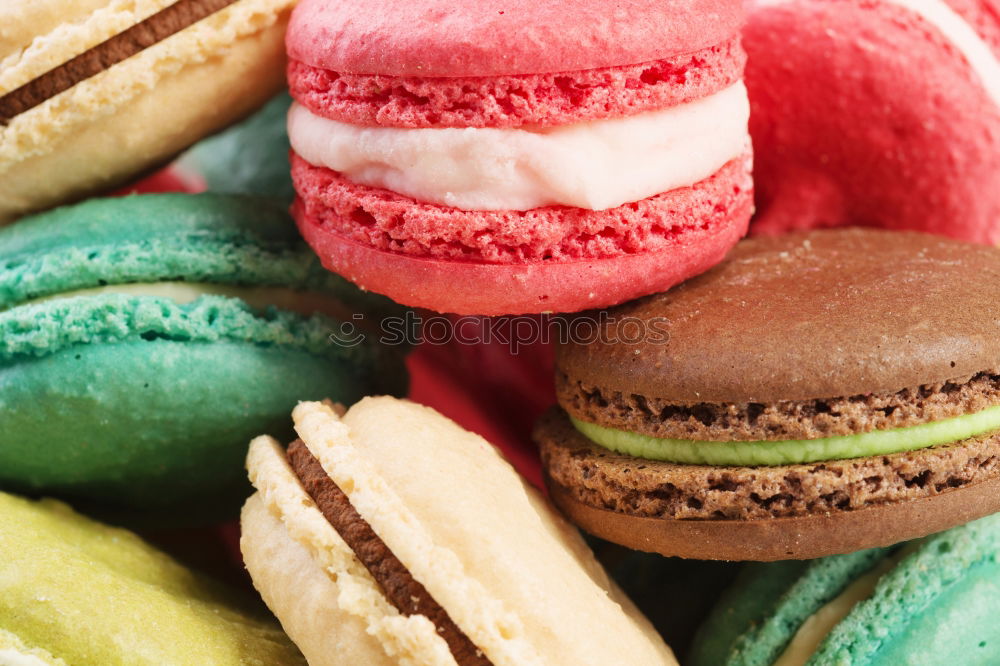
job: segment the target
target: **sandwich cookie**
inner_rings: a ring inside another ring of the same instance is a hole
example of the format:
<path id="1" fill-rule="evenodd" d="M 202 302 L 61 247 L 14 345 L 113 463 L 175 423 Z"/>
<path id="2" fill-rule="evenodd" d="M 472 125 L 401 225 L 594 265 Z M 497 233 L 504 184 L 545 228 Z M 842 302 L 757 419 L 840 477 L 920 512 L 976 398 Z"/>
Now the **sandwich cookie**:
<path id="1" fill-rule="evenodd" d="M 749 0 L 743 40 L 750 57 L 746 75 L 752 110 L 750 126 L 755 152 L 755 182 L 758 210 L 752 230 L 759 233 L 848 225 L 860 225 L 926 231 L 973 242 L 1000 244 L 1000 15 L 994 0 Z"/>
<path id="2" fill-rule="evenodd" d="M 403 393 L 407 384 L 401 348 L 383 346 L 356 326 L 353 312 L 371 318 L 400 310 L 380 297 L 364 294 L 322 268 L 298 235 L 283 206 L 266 199 L 216 195 L 162 194 L 99 199 L 37 215 L 0 231 L 0 408 L 5 423 L 0 432 L 0 487 L 30 494 L 51 494 L 73 499 L 111 513 L 146 518 L 161 514 L 171 522 L 205 522 L 235 513 L 249 491 L 241 468 L 247 442 L 259 432 L 288 433 L 287 412 L 301 398 L 356 399 L 370 392 Z"/>
<path id="3" fill-rule="evenodd" d="M 1000 250 L 912 232 L 845 229 L 755 239 L 742 243 L 724 264 L 676 289 L 611 310 L 596 334 L 557 349 L 557 394 L 561 407 L 545 415 L 535 431 L 554 500 L 581 526 L 599 536 L 638 549 L 698 559 L 761 560 L 809 558 L 892 544 L 936 532 L 1000 510 L 1000 303 Z"/>
<path id="4" fill-rule="evenodd" d="M 626 10 L 600 0 L 554 4 L 517 0 L 499 8 L 476 1 L 395 0 L 374 13 L 362 5 L 306 0 L 296 7 L 287 34 L 289 87 L 294 100 L 288 123 L 297 200 L 293 210 L 301 231 L 328 268 L 364 287 L 405 304 L 450 313 L 492 315 L 575 311 L 614 304 L 665 289 L 716 264 L 746 230 L 752 207 L 747 97 L 741 80 L 745 57 L 738 39 L 743 10 L 737 0 L 636 1 Z"/>
<path id="5" fill-rule="evenodd" d="M 183 664 L 204 664 L 240 666 L 294 665 L 306 663 L 299 652 L 256 600 L 190 570 L 125 530 L 105 526 L 72 511 L 68 506 L 53 500 L 31 501 L 0 492 L 0 663 L 12 666 L 65 666 L 69 664 L 100 664 L 104 666 Z"/>
<path id="6" fill-rule="evenodd" d="M 242 514 L 242 552 L 255 586 L 312 665 L 477 665 L 590 664 L 676 665 L 673 655 L 650 625 L 610 581 L 574 529 L 553 511 L 536 490 L 526 484 L 487 442 L 426 407 L 387 397 L 365 399 L 346 412 L 322 403 L 300 403 L 293 414 L 298 437 L 286 450 L 268 436 L 253 441 L 246 464 L 257 493 L 248 500 Z"/>
<path id="7" fill-rule="evenodd" d="M 161 165 L 203 137 L 246 115 L 279 91 L 283 83 L 283 36 L 294 0 L 10 0 L 0 7 L 0 202 L 0 224 L 23 214 L 120 185 L 138 174 Z"/>
<path id="8" fill-rule="evenodd" d="M 689 663 L 693 666 L 817 666 L 826 664 L 931 666 L 949 663 L 986 666 L 1000 662 L 1000 627 L 995 620 L 1000 610 L 1000 517 L 992 516 L 928 538 L 890 549 L 878 549 L 806 562 L 785 562 L 748 565 L 696 635 Z"/>

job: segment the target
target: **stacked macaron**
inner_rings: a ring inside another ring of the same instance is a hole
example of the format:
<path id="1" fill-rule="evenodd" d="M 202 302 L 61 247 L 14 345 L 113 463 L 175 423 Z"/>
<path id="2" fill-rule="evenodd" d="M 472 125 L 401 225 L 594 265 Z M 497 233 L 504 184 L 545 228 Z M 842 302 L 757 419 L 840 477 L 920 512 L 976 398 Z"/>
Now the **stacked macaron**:
<path id="1" fill-rule="evenodd" d="M 182 522 L 209 521 L 234 511 L 248 493 L 241 467 L 247 442 L 259 432 L 288 433 L 287 413 L 300 398 L 354 400 L 371 393 L 402 393 L 406 384 L 401 349 L 385 347 L 356 326 L 352 313 L 359 310 L 371 319 L 396 308 L 380 297 L 366 295 L 324 269 L 297 235 L 284 207 L 268 200 L 234 196 L 168 194 L 94 200 L 25 219 L 0 231 L 0 430 L 0 486 L 18 492 L 55 495 L 147 517 L 160 513 Z"/>
<path id="2" fill-rule="evenodd" d="M 549 507 L 539 493 L 524 482 L 487 442 L 425 407 L 382 396 L 366 399 L 347 410 L 324 403 L 301 403 L 293 413 L 298 439 L 285 450 L 274 438 L 262 437 L 252 442 L 247 463 L 257 494 L 249 499 L 242 513 L 242 551 L 255 585 L 312 666 L 421 664 L 426 666 L 545 665 L 551 664 L 665 666 L 676 663 L 668 647 L 598 565 L 576 531 Z"/>
<path id="3" fill-rule="evenodd" d="M 827 226 L 861 225 L 934 232 L 969 242 L 1000 243 L 1000 15 L 995 0 L 843 0 L 752 0 L 747 3 L 748 22 L 742 34 L 749 57 L 746 75 L 752 110 L 750 126 L 755 148 L 754 174 L 759 212 L 752 229 L 770 233 Z"/>
<path id="4" fill-rule="evenodd" d="M 507 2 L 501 7 L 475 1 L 397 0 L 372 9 L 362 4 L 303 0 L 293 14 L 287 35 L 289 87 L 296 102 L 289 115 L 293 178 L 299 196 L 293 211 L 303 234 L 331 271 L 404 304 L 463 314 L 514 314 L 549 311 L 566 312 L 610 305 L 664 289 L 715 264 L 745 231 L 752 208 L 747 100 L 742 80 L 744 54 L 740 46 L 741 3 L 736 0 L 631 1 L 624 6 L 599 0 L 569 3 Z"/>
<path id="5" fill-rule="evenodd" d="M 786 562 L 748 565 L 699 631 L 688 663 L 694 666 L 794 666 L 835 664 L 870 665 L 986 665 L 1000 662 L 1000 626 L 995 622 L 1000 609 L 1000 516 L 992 516 L 932 537 L 889 549 L 870 550 L 808 562 Z"/>
<path id="6" fill-rule="evenodd" d="M 116 186 L 139 173 L 161 165 L 199 139 L 252 111 L 280 89 L 282 82 L 284 29 L 295 0 L 10 0 L 0 8 L 0 224 L 23 214 Z"/>
<path id="7" fill-rule="evenodd" d="M 591 336 L 562 346 L 557 351 L 557 391 L 561 408 L 550 412 L 536 430 L 551 489 L 556 502 L 587 531 L 634 548 L 703 559 L 762 560 L 814 557 L 891 544 L 935 532 L 1000 510 L 1000 305 L 1000 251 L 923 234 L 849 229 L 745 240 L 722 265 L 668 292 L 610 310 Z"/>

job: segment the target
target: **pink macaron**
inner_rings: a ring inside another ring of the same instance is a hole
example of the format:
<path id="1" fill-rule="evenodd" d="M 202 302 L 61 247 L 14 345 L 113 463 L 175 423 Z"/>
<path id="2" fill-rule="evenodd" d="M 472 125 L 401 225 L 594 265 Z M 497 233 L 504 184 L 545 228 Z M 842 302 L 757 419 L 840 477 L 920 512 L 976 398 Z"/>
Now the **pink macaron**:
<path id="1" fill-rule="evenodd" d="M 739 34 L 743 16 L 741 0 L 579 0 L 570 4 L 519 0 L 488 4 L 477 0 L 391 0 L 372 10 L 363 4 L 301 0 L 287 33 L 289 87 L 296 102 L 289 115 L 293 177 L 298 195 L 293 212 L 303 234 L 329 269 L 404 304 L 443 312 L 490 315 L 572 311 L 607 306 L 663 290 L 716 264 L 746 231 L 753 205 L 747 99 L 742 80 L 745 58 Z"/>
<path id="2" fill-rule="evenodd" d="M 757 214 L 752 233 L 777 233 L 795 229 L 855 225 L 926 231 L 968 241 L 994 244 L 1000 241 L 1000 4 L 996 0 L 749 0 L 744 42 L 749 58 L 746 74 L 752 109 L 750 126 L 754 144 Z"/>

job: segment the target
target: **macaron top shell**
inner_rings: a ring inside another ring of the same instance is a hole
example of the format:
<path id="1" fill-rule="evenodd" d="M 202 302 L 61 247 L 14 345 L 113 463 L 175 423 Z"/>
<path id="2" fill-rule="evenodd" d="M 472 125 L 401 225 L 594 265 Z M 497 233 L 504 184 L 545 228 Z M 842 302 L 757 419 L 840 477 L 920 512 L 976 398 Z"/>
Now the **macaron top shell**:
<path id="1" fill-rule="evenodd" d="M 253 286 L 274 286 L 311 291 L 369 311 L 388 312 L 399 309 L 386 298 L 361 291 L 343 279 L 323 269 L 316 257 L 300 239 L 281 202 L 255 197 L 212 194 L 152 194 L 113 199 L 93 199 L 77 205 L 63 207 L 25 219 L 0 231 L 0 310 L 58 293 L 121 284 L 173 281 Z"/>
<path id="2" fill-rule="evenodd" d="M 626 65 L 659 59 L 716 45 L 738 31 L 743 18 L 739 0 L 630 0 L 612 3 L 605 0 L 580 0 L 570 3 L 511 0 L 500 4 L 475 0 L 389 0 L 377 3 L 333 3 L 322 0 L 303 0 L 293 14 L 286 40 L 290 57 L 313 66 L 353 74 L 380 74 L 400 76 L 454 77 L 549 73 Z"/>
<path id="3" fill-rule="evenodd" d="M 671 291 L 615 308 L 600 327 L 604 334 L 579 343 L 560 346 L 556 365 L 574 381 L 670 401 L 739 403 L 821 399 L 900 390 L 965 378 L 1000 368 L 1000 254 L 998 250 L 917 233 L 843 229 L 746 240 L 721 265 Z"/>

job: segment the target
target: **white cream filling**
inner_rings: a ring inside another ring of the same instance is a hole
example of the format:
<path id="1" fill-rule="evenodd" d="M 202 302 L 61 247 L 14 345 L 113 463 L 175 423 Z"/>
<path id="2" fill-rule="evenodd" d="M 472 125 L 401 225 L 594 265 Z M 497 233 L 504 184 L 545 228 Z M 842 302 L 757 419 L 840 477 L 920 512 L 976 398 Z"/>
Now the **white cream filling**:
<path id="1" fill-rule="evenodd" d="M 852 582 L 840 594 L 818 610 L 803 623 L 785 650 L 771 666 L 805 666 L 825 638 L 851 611 L 855 605 L 872 597 L 879 580 L 893 569 L 904 559 L 918 550 L 925 540 L 917 540 L 908 544 L 894 555 L 883 559 L 872 569 Z"/>
<path id="2" fill-rule="evenodd" d="M 979 33 L 943 0 L 884 0 L 902 7 L 918 15 L 935 28 L 961 53 L 981 82 L 988 95 L 996 105 L 1000 107 L 1000 60 Z M 759 5 L 778 5 L 787 3 L 791 0 L 758 0 Z"/>
<path id="3" fill-rule="evenodd" d="M 118 294 L 132 296 L 143 296 L 167 298 L 181 305 L 190 303 L 203 296 L 212 295 L 241 299 L 256 310 L 263 310 L 272 305 L 280 309 L 308 316 L 319 312 L 343 320 L 350 320 L 351 315 L 344 306 L 334 299 L 320 294 L 279 287 L 245 287 L 203 283 L 173 282 L 120 284 L 63 292 L 31 301 L 21 305 L 29 305 L 42 302 L 108 294 Z"/>
<path id="4" fill-rule="evenodd" d="M 612 208 L 702 181 L 747 150 L 749 107 L 745 86 L 739 82 L 713 95 L 671 108 L 624 117 L 545 128 L 402 128 L 357 126 L 317 116 L 299 104 L 289 111 L 288 130 L 293 150 L 310 164 L 338 171 L 354 183 L 391 190 L 417 200 L 467 210 L 524 210 L 556 204 L 594 210 Z"/>

